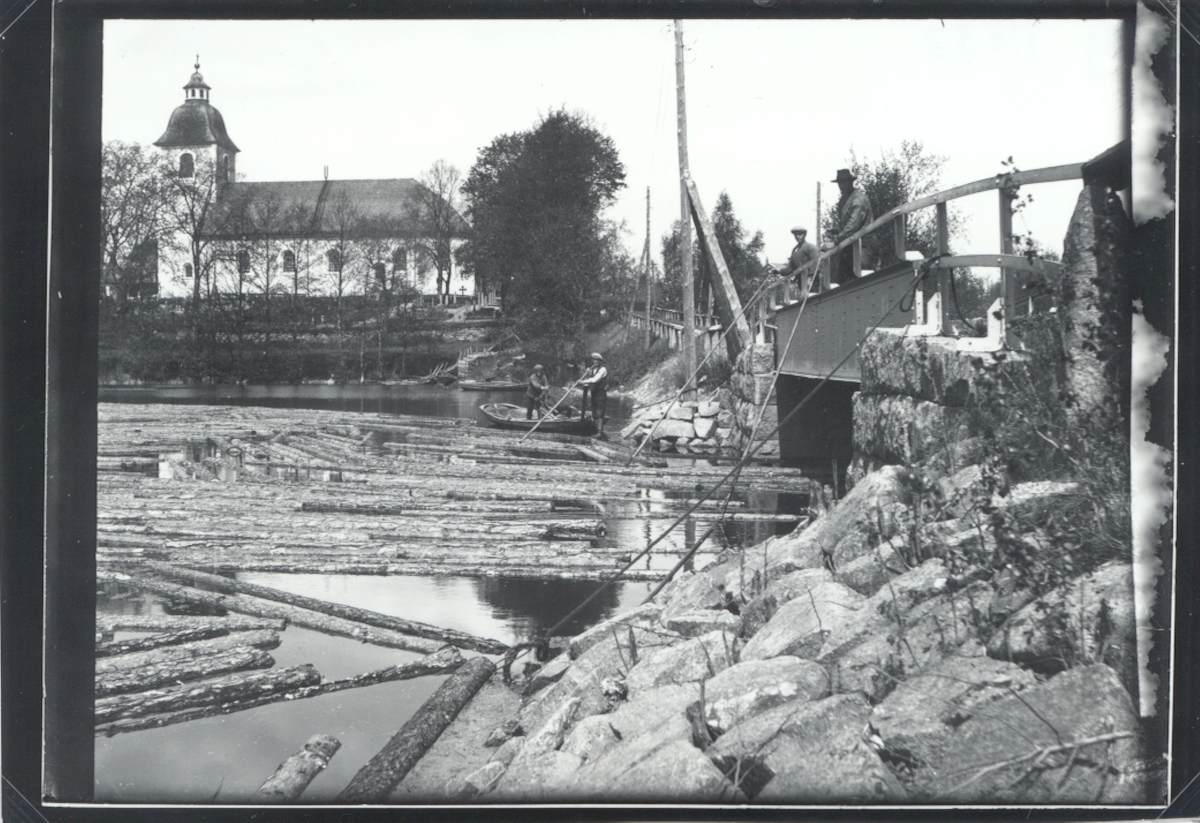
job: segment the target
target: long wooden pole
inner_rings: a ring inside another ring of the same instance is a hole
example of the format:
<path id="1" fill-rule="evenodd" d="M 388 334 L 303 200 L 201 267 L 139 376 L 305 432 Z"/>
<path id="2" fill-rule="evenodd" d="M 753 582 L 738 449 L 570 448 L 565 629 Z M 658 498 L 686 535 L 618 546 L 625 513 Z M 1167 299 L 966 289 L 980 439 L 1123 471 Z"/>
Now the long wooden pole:
<path id="1" fill-rule="evenodd" d="M 646 235 L 645 258 L 645 299 L 644 308 L 646 316 L 646 322 L 644 340 L 647 349 L 652 345 L 651 319 L 651 237 L 650 232 L 651 228 L 650 215 L 650 186 L 646 187 Z"/>
<path id="2" fill-rule="evenodd" d="M 684 358 L 684 373 L 691 376 L 696 370 L 694 287 L 690 200 L 687 184 L 689 169 L 686 136 L 686 112 L 684 74 L 684 51 L 681 20 L 674 20 L 675 36 L 677 94 L 677 132 L 681 198 L 680 237 L 681 250 L 683 329 L 681 337 L 681 347 Z M 684 394 L 685 400 L 695 400 L 694 387 L 689 383 Z"/>

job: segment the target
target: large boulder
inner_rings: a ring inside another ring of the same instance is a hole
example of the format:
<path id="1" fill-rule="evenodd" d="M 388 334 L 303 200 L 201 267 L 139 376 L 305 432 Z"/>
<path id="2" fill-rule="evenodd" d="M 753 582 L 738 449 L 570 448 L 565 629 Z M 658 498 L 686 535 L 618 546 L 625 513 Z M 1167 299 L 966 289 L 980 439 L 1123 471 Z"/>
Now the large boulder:
<path id="1" fill-rule="evenodd" d="M 658 601 L 664 604 L 660 620 L 665 621 L 678 614 L 707 609 L 721 609 L 724 605 L 725 599 L 722 581 L 717 580 L 705 570 L 684 576 L 669 589 L 665 589 Z"/>
<path id="2" fill-rule="evenodd" d="M 620 740 L 610 721 L 610 715 L 593 715 L 578 722 L 564 740 L 560 750 L 578 757 L 583 762 L 597 759 Z"/>
<path id="3" fill-rule="evenodd" d="M 736 636 L 741 629 L 741 621 L 739 617 L 726 610 L 705 610 L 686 612 L 674 615 L 664 621 L 664 627 L 669 631 L 677 633 L 685 637 L 695 637 L 715 631 L 724 631 Z"/>
<path id="4" fill-rule="evenodd" d="M 988 609 L 993 593 L 987 584 L 977 582 L 955 591 L 938 595 L 920 603 L 903 615 L 889 616 L 867 608 L 862 609 L 863 619 L 857 628 L 848 624 L 844 635 L 831 635 L 817 657 L 818 661 L 829 665 L 834 693 L 860 691 L 873 701 L 880 701 L 909 673 L 921 671 L 935 664 L 969 641 L 978 641 L 988 624 Z M 881 628 L 879 620 L 887 621 Z"/>
<path id="5" fill-rule="evenodd" d="M 961 724 L 943 748 L 941 760 L 915 772 L 915 784 L 923 797 L 956 803 L 1111 804 L 1147 803 L 1145 764 L 1140 758 L 1139 725 L 1129 696 L 1113 670 L 1101 663 L 1071 669 L 1042 684 L 991 703 L 985 712 L 979 712 Z"/>
<path id="6" fill-rule="evenodd" d="M 816 699 L 829 695 L 829 677 L 824 667 L 815 662 L 787 656 L 763 660 L 754 660 L 740 663 L 723 671 L 706 682 L 702 707 L 704 720 L 712 730 L 719 734 L 746 718 L 785 702 Z"/>
<path id="7" fill-rule="evenodd" d="M 731 784 L 702 752 L 690 744 L 691 724 L 683 713 L 675 713 L 655 727 L 631 740 L 612 747 L 597 759 L 586 763 L 573 775 L 570 786 L 558 787 L 575 802 L 601 801 L 608 802 L 715 802 L 733 793 Z"/>
<path id="8" fill-rule="evenodd" d="M 562 777 L 578 768 L 582 761 L 575 755 L 558 751 L 564 740 L 566 730 L 573 720 L 580 703 L 579 698 L 571 698 L 551 714 L 540 728 L 528 735 L 525 742 L 496 785 L 495 795 L 509 799 L 518 799 L 531 802 L 556 797 L 552 787 L 562 781 Z"/>
<path id="9" fill-rule="evenodd" d="M 800 569 L 823 566 L 822 551 L 831 557 L 836 567 L 872 551 L 872 541 L 894 537 L 898 530 L 900 521 L 889 514 L 893 505 L 907 505 L 911 498 L 907 470 L 898 466 L 887 466 L 863 478 L 836 506 L 801 532 L 777 540 L 765 550 L 768 579 L 774 579 Z M 757 546 L 752 554 L 760 554 Z M 880 512 L 889 513 L 882 518 Z"/>
<path id="10" fill-rule="evenodd" d="M 807 592 L 819 583 L 833 580 L 833 575 L 826 569 L 822 567 L 795 571 L 772 582 L 766 589 L 755 595 L 740 609 L 743 636 L 752 637 L 771 619 L 782 605 Z"/>
<path id="11" fill-rule="evenodd" d="M 805 592 L 782 605 L 768 622 L 748 641 L 741 654 L 742 661 L 761 660 L 786 655 L 807 658 L 814 657 L 820 650 L 829 634 L 846 622 L 852 620 L 863 605 L 865 597 L 841 584 L 826 580 L 809 587 Z"/>
<path id="12" fill-rule="evenodd" d="M 738 646 L 740 642 L 736 636 L 726 631 L 717 630 L 692 639 L 687 639 L 668 647 L 654 650 L 642 656 L 627 678 L 630 691 L 635 695 L 641 690 L 667 685 L 701 681 L 713 676 L 736 662 Z"/>
<path id="13" fill-rule="evenodd" d="M 858 354 L 862 374 L 861 391 L 864 395 L 902 395 L 945 406 L 965 407 L 970 399 L 975 372 L 969 357 L 957 351 L 957 340 L 949 337 L 908 337 L 884 332 L 867 336 Z"/>
<path id="14" fill-rule="evenodd" d="M 904 780 L 911 780 L 914 771 L 942 761 L 945 744 L 958 726 L 980 712 L 987 712 L 990 705 L 1038 682 L 1033 673 L 1014 664 L 990 659 L 978 643 L 968 643 L 954 655 L 921 672 L 911 675 L 897 686 L 871 713 L 871 722 L 886 745 L 894 771 Z"/>
<path id="15" fill-rule="evenodd" d="M 966 439 L 971 436 L 971 416 L 967 410 L 906 396 L 870 395 L 859 392 L 853 397 L 853 448 L 855 454 L 891 463 L 906 464 L 918 463 L 931 458 L 945 450 L 947 443 Z"/>
<path id="16" fill-rule="evenodd" d="M 860 695 L 839 695 L 815 701 L 792 700 L 734 725 L 712 744 L 706 753 L 725 774 L 735 777 L 742 795 L 762 804 L 849 804 L 905 802 L 905 790 L 863 738 L 871 708 Z"/>
<path id="17" fill-rule="evenodd" d="M 1130 331 L 1131 313 L 1129 257 L 1131 224 L 1118 199 L 1101 185 L 1086 186 L 1079 196 L 1063 247 L 1063 273 L 1057 288 L 1066 358 L 1066 379 L 1075 401 L 1066 408 L 1071 422 L 1087 428 L 1110 421 L 1114 423 L 1128 414 L 1130 367 Z"/>
<path id="18" fill-rule="evenodd" d="M 1082 576 L 1021 608 L 1013 614 L 988 642 L 988 653 L 995 658 L 1014 661 L 1044 672 L 1057 672 L 1070 665 L 1085 662 L 1103 662 L 1116 670 L 1131 695 L 1137 695 L 1136 623 L 1133 596 L 1132 565 L 1127 563 L 1107 563 L 1088 575 Z"/>
<path id="19" fill-rule="evenodd" d="M 631 626 L 651 626 L 658 620 L 662 612 L 662 607 L 654 603 L 646 603 L 632 610 L 597 624 L 574 638 L 570 643 L 568 649 L 569 657 L 573 660 L 579 658 L 593 645 L 600 641 L 611 637 L 614 629 L 624 632 L 625 628 Z"/>

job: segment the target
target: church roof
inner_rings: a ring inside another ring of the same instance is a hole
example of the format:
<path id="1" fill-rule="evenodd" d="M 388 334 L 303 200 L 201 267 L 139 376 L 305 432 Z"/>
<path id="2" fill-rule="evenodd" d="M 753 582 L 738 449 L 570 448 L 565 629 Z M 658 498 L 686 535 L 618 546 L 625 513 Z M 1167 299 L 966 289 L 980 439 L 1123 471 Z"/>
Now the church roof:
<path id="1" fill-rule="evenodd" d="M 375 232 L 398 237 L 420 235 L 419 218 L 431 191 L 413 178 L 390 179 L 263 182 L 234 182 L 223 187 L 214 223 L 222 227 L 213 231 L 211 236 L 232 238 L 246 234 L 225 219 L 235 205 L 273 202 L 273 210 L 284 223 L 284 215 L 299 215 L 309 238 L 336 238 L 342 233 L 349 217 L 357 223 L 370 225 Z M 470 226 L 456 213 L 454 222 L 459 235 L 464 237 Z M 281 226 L 279 235 L 290 233 Z"/>
<path id="2" fill-rule="evenodd" d="M 205 99 L 194 98 L 187 100 L 172 112 L 165 133 L 153 144 L 161 148 L 189 147 L 216 144 L 234 152 L 240 151 L 227 134 L 222 114 Z"/>

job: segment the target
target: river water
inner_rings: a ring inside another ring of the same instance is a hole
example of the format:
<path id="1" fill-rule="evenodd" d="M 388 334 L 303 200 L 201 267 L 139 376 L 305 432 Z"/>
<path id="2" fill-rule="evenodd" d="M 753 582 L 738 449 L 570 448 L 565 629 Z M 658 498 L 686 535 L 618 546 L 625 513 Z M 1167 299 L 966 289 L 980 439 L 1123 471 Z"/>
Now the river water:
<path id="1" fill-rule="evenodd" d="M 246 803 L 280 763 L 315 733 L 333 734 L 343 747 L 303 794 L 305 803 L 329 803 L 444 679 L 444 675 L 346 690 L 295 702 L 281 702 L 241 712 L 95 740 L 95 800 L 110 803 Z M 238 579 L 489 637 L 511 644 L 530 639 L 550 627 L 595 590 L 597 582 L 493 577 L 488 578 L 240 573 Z M 100 402 L 247 405 L 484 419 L 477 409 L 482 402 L 521 402 L 522 391 L 478 393 L 427 385 L 101 387 Z M 292 626 L 281 633 L 282 645 L 270 652 L 278 667 L 313 663 L 327 680 L 347 677 L 415 659 L 418 655 L 324 635 Z M 634 582 L 613 585 L 559 633 L 570 635 L 640 604 L 654 584 Z M 99 611 L 111 614 L 161 613 L 161 605 L 119 586 L 102 585 L 97 592 Z M 615 537 L 627 532 L 632 542 L 649 538 L 650 521 L 623 520 Z M 749 501 L 756 509 L 789 510 L 793 503 L 772 498 Z M 682 545 L 689 534 L 695 540 L 695 523 L 687 523 L 671 541 Z M 615 413 L 623 418 L 630 413 L 628 402 Z M 749 543 L 768 534 L 744 534 Z M 660 561 L 673 566 L 674 558 L 665 555 Z M 135 635 L 118 632 L 117 639 Z"/>

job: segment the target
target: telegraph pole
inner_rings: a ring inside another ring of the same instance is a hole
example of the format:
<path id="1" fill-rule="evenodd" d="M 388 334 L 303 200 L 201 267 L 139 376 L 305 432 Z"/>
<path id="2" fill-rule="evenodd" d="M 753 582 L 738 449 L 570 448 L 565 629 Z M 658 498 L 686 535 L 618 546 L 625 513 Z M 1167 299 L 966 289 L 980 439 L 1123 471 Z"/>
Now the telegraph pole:
<path id="1" fill-rule="evenodd" d="M 683 330 L 681 336 L 681 343 L 684 359 L 684 369 L 689 382 L 683 397 L 688 400 L 695 400 L 695 393 L 691 383 L 696 367 L 694 293 L 694 279 L 692 253 L 691 213 L 687 185 L 689 170 L 686 137 L 686 111 L 684 85 L 684 52 L 681 20 L 674 20 L 675 38 L 677 93 L 677 120 L 678 148 L 681 194 L 681 241 Z"/>
<path id="2" fill-rule="evenodd" d="M 646 187 L 646 223 L 645 268 L 644 272 L 645 278 L 645 312 L 646 316 L 645 339 L 645 345 L 648 350 L 652 343 L 651 326 L 651 259 L 650 186 Z"/>

